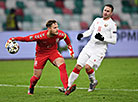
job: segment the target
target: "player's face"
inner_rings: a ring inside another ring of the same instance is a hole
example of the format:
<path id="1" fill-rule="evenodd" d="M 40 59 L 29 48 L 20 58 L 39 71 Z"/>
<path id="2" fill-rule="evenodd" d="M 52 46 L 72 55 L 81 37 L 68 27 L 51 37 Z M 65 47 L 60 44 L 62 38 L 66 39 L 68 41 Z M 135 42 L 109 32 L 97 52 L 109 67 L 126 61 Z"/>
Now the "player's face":
<path id="1" fill-rule="evenodd" d="M 103 19 L 106 20 L 110 18 L 112 14 L 112 9 L 110 7 L 106 6 L 105 6 L 103 10 Z"/>
<path id="2" fill-rule="evenodd" d="M 50 33 L 53 35 L 57 35 L 58 33 L 59 27 L 58 29 L 58 24 L 57 23 L 53 23 L 50 28 Z"/>

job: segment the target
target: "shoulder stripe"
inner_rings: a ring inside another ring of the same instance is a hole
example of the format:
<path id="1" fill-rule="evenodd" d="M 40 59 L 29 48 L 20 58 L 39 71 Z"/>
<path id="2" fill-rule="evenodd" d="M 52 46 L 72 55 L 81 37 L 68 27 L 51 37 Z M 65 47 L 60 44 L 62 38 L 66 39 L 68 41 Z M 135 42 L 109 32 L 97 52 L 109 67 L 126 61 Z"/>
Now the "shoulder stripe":
<path id="1" fill-rule="evenodd" d="M 67 35 L 65 33 L 64 39 L 66 39 Z"/>

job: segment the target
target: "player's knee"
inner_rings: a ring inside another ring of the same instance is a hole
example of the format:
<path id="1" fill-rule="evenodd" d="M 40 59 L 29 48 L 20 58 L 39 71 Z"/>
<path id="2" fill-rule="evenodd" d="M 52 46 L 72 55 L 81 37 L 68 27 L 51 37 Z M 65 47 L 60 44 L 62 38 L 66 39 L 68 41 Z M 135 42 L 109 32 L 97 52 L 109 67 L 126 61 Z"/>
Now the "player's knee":
<path id="1" fill-rule="evenodd" d="M 54 62 L 53 60 L 53 64 L 57 66 L 58 67 L 65 63 L 64 58 L 57 58 L 57 60 L 56 58 Z"/>
<path id="2" fill-rule="evenodd" d="M 38 78 L 40 78 L 41 77 L 42 69 L 34 69 L 34 76 Z"/>
<path id="3" fill-rule="evenodd" d="M 57 63 L 56 66 L 58 67 L 66 63 L 64 62 L 59 62 L 61 63 Z"/>
<path id="4" fill-rule="evenodd" d="M 82 65 L 76 64 L 75 68 L 78 68 L 76 69 L 80 70 L 84 67 L 80 66 Z"/>
<path id="5" fill-rule="evenodd" d="M 89 72 L 91 69 L 91 67 L 87 64 L 86 63 L 85 68 L 86 72 Z"/>
<path id="6" fill-rule="evenodd" d="M 41 75 L 34 74 L 34 76 L 38 78 L 38 81 L 40 79 Z"/>

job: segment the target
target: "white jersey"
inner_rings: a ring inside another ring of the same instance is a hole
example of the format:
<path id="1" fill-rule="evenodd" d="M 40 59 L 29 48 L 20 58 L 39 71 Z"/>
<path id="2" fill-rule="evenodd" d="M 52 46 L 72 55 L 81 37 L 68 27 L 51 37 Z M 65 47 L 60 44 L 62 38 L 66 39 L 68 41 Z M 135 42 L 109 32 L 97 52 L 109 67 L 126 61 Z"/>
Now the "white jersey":
<path id="1" fill-rule="evenodd" d="M 117 34 L 116 36 L 117 28 L 116 24 L 111 18 L 108 20 L 103 20 L 103 18 L 96 18 L 90 27 L 91 28 L 83 33 L 83 37 L 87 37 L 91 35 L 92 34 L 90 41 L 89 41 L 85 47 L 88 48 L 88 47 L 94 50 L 94 49 L 101 50 L 104 52 L 106 52 L 108 43 L 115 44 L 117 40 Z M 95 36 L 98 32 L 104 37 L 104 41 L 99 41 L 99 40 L 95 38 Z"/>
<path id="2" fill-rule="evenodd" d="M 83 37 L 87 37 L 91 35 L 92 35 L 90 40 L 89 41 L 83 49 L 80 54 L 77 61 L 77 64 L 81 65 L 82 67 L 86 64 L 88 64 L 92 67 L 96 66 L 96 70 L 98 68 L 105 55 L 107 49 L 108 43 L 115 44 L 117 40 L 117 36 L 116 31 L 117 33 L 117 27 L 115 23 L 111 18 L 108 20 L 103 20 L 103 18 L 96 18 L 90 27 L 91 28 L 83 33 Z M 104 37 L 104 41 L 101 41 L 95 38 L 95 36 L 98 32 Z"/>

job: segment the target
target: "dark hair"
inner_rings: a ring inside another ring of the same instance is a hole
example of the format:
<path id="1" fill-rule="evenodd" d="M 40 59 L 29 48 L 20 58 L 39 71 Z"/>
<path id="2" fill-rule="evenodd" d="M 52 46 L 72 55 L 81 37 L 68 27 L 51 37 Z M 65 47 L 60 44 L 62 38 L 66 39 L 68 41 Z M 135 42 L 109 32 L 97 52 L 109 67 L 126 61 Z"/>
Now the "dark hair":
<path id="1" fill-rule="evenodd" d="M 108 6 L 109 8 L 110 6 L 112 13 L 114 9 L 113 5 L 109 4 L 107 4 L 103 7 Z"/>
<path id="2" fill-rule="evenodd" d="M 53 23 L 57 23 L 57 21 L 53 19 L 52 20 L 48 20 L 46 23 L 46 27 L 48 28 L 49 26 L 50 28 Z"/>

